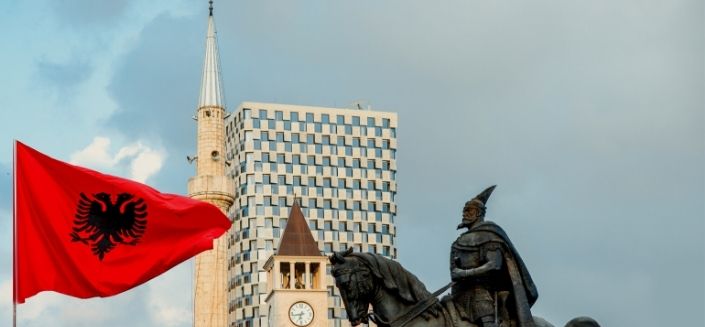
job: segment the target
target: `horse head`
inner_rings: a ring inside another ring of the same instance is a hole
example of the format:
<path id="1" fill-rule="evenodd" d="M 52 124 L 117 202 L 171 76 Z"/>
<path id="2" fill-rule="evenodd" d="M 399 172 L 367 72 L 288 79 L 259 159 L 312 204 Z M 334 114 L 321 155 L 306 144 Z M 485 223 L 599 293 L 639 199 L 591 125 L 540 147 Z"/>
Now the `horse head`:
<path id="1" fill-rule="evenodd" d="M 375 284 L 371 270 L 356 257 L 350 255 L 352 252 L 352 247 L 346 251 L 336 252 L 329 257 L 332 267 L 331 272 L 335 280 L 335 282 L 345 306 L 349 321 L 351 322 L 352 326 L 356 326 L 362 323 L 368 323 L 368 309 L 375 293 Z"/>

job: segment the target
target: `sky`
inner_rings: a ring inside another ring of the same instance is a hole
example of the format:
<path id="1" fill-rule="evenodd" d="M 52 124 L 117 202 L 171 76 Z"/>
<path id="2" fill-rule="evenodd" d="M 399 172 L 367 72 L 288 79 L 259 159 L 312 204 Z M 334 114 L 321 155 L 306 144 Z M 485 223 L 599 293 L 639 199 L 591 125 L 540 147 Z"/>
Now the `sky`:
<path id="1" fill-rule="evenodd" d="M 527 265 L 541 295 L 531 311 L 560 327 L 573 317 L 587 315 L 606 326 L 705 326 L 705 9 L 702 0 L 551 1 L 453 0 L 431 3 L 427 1 L 215 1 L 215 12 L 227 106 L 232 112 L 242 100 L 347 108 L 358 102 L 399 114 L 397 246 L 401 263 L 434 291 L 449 281 L 448 256 L 464 202 L 492 184 L 499 185 L 488 202 L 487 218 L 504 227 Z M 136 0 L 1 1 L 0 6 L 0 134 L 4 146 L 0 146 L 0 326 L 11 323 L 11 205 L 12 139 L 18 139 L 58 159 L 141 181 L 167 192 L 186 194 L 186 181 L 195 171 L 184 159 L 195 151 L 195 113 L 205 44 L 207 1 L 186 0 Z M 39 294 L 18 307 L 19 326 L 125 326 L 191 326 L 191 261 L 186 262 L 148 283 L 112 298 L 80 300 L 49 292 Z"/>

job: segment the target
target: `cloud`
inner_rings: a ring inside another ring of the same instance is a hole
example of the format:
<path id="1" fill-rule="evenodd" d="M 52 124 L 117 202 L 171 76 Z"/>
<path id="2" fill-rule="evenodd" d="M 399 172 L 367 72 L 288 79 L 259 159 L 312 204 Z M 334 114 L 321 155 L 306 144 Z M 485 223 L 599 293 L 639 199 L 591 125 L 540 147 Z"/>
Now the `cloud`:
<path id="1" fill-rule="evenodd" d="M 0 163 L 0 209 L 5 209 L 10 210 L 10 206 L 12 197 L 12 176 L 13 172 L 11 167 L 13 166 Z"/>
<path id="2" fill-rule="evenodd" d="M 59 20 L 68 26 L 86 28 L 92 28 L 98 26 L 109 26 L 117 22 L 127 11 L 132 1 L 128 0 L 95 1 L 87 0 L 68 0 L 59 2 L 50 1 L 51 7 Z"/>
<path id="3" fill-rule="evenodd" d="M 129 172 L 129 178 L 142 183 L 159 172 L 166 157 L 164 151 L 153 149 L 145 145 L 140 141 L 130 144 L 119 149 L 114 156 L 110 152 L 111 139 L 105 137 L 95 137 L 89 145 L 71 155 L 69 160 L 73 164 L 80 165 L 99 170 L 115 172 L 119 174 L 125 171 Z"/>
<path id="4" fill-rule="evenodd" d="M 168 272 L 153 280 L 148 285 L 148 292 L 146 296 L 146 303 L 148 307 L 152 322 L 156 326 L 164 326 L 171 327 L 191 325 L 193 314 L 192 309 L 191 294 L 193 294 L 192 283 L 192 259 L 173 268 Z M 179 294 L 183 296 L 174 296 L 174 294 Z"/>
<path id="5" fill-rule="evenodd" d="M 145 27 L 137 39 L 133 48 L 120 60 L 116 62 L 116 72 L 109 84 L 108 89 L 118 108 L 106 123 L 107 128 L 142 139 L 156 140 L 164 147 L 165 151 L 177 158 L 184 158 L 188 155 L 192 155 L 196 148 L 196 123 L 191 118 L 195 112 L 199 89 L 200 71 L 203 59 L 206 23 L 205 19 L 196 19 L 192 17 L 179 18 L 165 14 L 157 17 Z M 160 189 L 175 193 L 185 193 L 186 180 L 194 172 L 185 159 L 163 161 L 162 173 L 153 180 Z"/>
<path id="6" fill-rule="evenodd" d="M 163 164 L 165 156 L 162 152 L 147 148 L 138 153 L 130 165 L 130 178 L 143 183 L 151 176 L 159 172 Z"/>
<path id="7" fill-rule="evenodd" d="M 117 62 L 116 72 L 108 87 L 108 91 L 115 101 L 118 108 L 106 124 L 124 134 L 140 137 L 158 138 L 170 152 L 176 153 L 181 152 L 186 155 L 188 151 L 195 149 L 195 123 L 191 118 L 196 109 L 200 77 L 199 72 L 203 54 L 202 46 L 205 39 L 205 22 L 187 18 L 176 18 L 165 14 L 159 16 L 144 28 L 132 50 Z"/>
<path id="8" fill-rule="evenodd" d="M 18 325 L 32 327 L 46 326 L 49 320 L 52 326 L 61 327 L 71 327 L 104 325 L 121 326 L 157 326 L 150 323 L 150 313 L 146 311 L 147 306 L 143 299 L 147 288 L 142 286 L 121 294 L 107 298 L 79 299 L 52 292 L 43 292 L 28 299 L 26 303 L 18 305 L 17 310 Z M 11 288 L 10 281 L 4 281 L 0 286 L 0 291 L 4 292 L 7 287 Z M 0 307 L 5 308 L 6 303 L 3 302 Z M 11 306 L 6 308 L 10 310 Z"/>
<path id="9" fill-rule="evenodd" d="M 89 79 L 93 71 L 91 64 L 85 60 L 72 58 L 66 62 L 59 62 L 51 61 L 45 58 L 38 61 L 36 66 L 38 77 L 50 87 L 60 92 L 64 93 L 73 91 L 79 84 Z M 62 97 L 68 97 L 65 93 Z"/>
<path id="10" fill-rule="evenodd" d="M 28 299 L 26 303 L 18 305 L 18 325 L 29 327 L 40 326 L 46 326 L 49 320 L 54 327 L 72 326 L 71 327 L 104 325 L 146 327 L 151 326 L 184 327 L 190 326 L 192 321 L 191 302 L 191 265 L 187 263 L 182 263 L 147 283 L 124 293 L 105 298 L 80 299 L 52 292 L 42 292 Z M 7 322 L 11 317 L 4 314 L 12 312 L 12 281 L 7 278 L 0 281 L 0 309 Z"/>

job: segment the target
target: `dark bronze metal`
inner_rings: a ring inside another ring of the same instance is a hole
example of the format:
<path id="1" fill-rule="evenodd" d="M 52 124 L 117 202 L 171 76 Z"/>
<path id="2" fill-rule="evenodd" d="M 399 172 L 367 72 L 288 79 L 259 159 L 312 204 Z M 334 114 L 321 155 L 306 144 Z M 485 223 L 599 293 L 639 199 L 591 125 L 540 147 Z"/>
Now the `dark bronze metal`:
<path id="1" fill-rule="evenodd" d="M 462 214 L 462 223 L 457 227 L 469 229 L 459 236 L 451 246 L 450 265 L 451 280 L 456 281 L 451 293 L 451 298 L 456 305 L 461 318 L 475 324 L 479 327 L 532 327 L 536 326 L 530 311 L 531 307 L 538 298 L 538 292 L 524 263 L 505 232 L 496 224 L 485 220 L 486 204 L 496 186 L 491 186 L 465 204 Z"/>
<path id="2" fill-rule="evenodd" d="M 506 233 L 496 224 L 484 220 L 487 202 L 495 187 L 491 186 L 464 205 L 462 221 L 458 228 L 468 228 L 451 246 L 450 266 L 452 282 L 432 294 L 419 279 L 396 262 L 373 253 L 353 253 L 351 248 L 343 252 L 335 252 L 329 257 L 332 267 L 331 272 L 344 303 L 350 323 L 354 326 L 371 321 L 380 326 L 399 327 L 410 326 L 507 327 L 554 327 L 542 318 L 532 316 L 530 309 L 538 297 L 538 292 L 525 265 Z M 565 327 L 600 327 L 592 318 L 583 317 L 570 320 Z M 450 295 L 437 299 L 450 286 L 452 290 Z M 371 304 L 373 311 L 367 311 Z"/>

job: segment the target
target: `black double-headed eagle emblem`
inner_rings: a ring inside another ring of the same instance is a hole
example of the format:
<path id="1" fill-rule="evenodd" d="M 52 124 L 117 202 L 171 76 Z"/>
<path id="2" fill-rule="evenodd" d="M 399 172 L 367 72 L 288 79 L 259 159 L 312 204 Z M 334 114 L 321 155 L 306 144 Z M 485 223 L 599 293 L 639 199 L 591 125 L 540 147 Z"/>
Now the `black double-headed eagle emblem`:
<path id="1" fill-rule="evenodd" d="M 91 198 L 83 193 L 80 194 L 75 216 L 73 230 L 70 234 L 72 242 L 81 242 L 90 246 L 93 253 L 102 261 L 105 255 L 119 244 L 130 245 L 136 245 L 145 232 L 147 224 L 147 205 L 144 200 L 128 193 L 119 193 L 113 202 L 110 194 L 102 192 L 93 194 Z"/>

